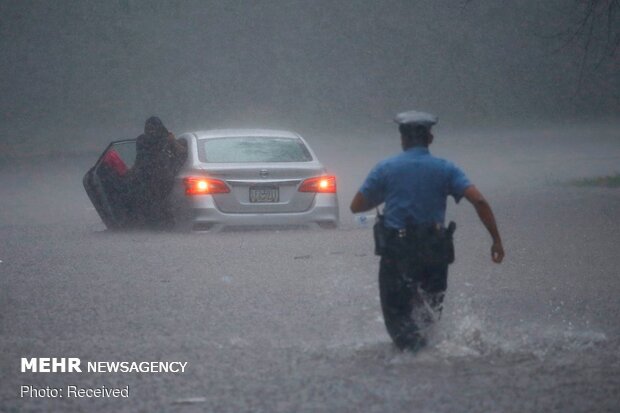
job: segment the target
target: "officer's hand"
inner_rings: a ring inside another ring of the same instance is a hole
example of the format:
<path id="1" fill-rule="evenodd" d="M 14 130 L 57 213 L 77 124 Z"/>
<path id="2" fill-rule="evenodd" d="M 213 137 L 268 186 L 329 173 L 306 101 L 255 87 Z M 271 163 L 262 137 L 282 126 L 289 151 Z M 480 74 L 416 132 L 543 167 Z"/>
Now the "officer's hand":
<path id="1" fill-rule="evenodd" d="M 494 242 L 491 248 L 492 261 L 496 263 L 501 263 L 504 257 L 504 251 L 501 242 Z"/>
<path id="2" fill-rule="evenodd" d="M 176 139 L 175 135 L 171 132 L 169 132 L 167 137 L 170 142 L 174 142 Z"/>

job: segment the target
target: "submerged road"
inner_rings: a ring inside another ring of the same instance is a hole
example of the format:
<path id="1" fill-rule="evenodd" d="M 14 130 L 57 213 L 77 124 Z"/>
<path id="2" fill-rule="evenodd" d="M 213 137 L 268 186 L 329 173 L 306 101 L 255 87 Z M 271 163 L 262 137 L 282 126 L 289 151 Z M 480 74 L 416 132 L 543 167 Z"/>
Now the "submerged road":
<path id="1" fill-rule="evenodd" d="M 513 185 L 508 190 L 489 184 L 486 193 L 496 211 L 508 253 L 502 266 L 490 263 L 490 241 L 470 205 L 450 206 L 450 217 L 457 220 L 457 261 L 451 268 L 445 313 L 426 348 L 415 355 L 397 352 L 392 346 L 382 324 L 376 281 L 378 259 L 372 253 L 371 229 L 354 227 L 345 212 L 339 230 L 252 231 L 205 234 L 106 232 L 80 186 L 81 175 L 91 159 L 41 161 L 35 164 L 5 163 L 0 172 L 0 412 L 60 411 L 169 412 L 412 412 L 496 411 L 517 412 L 614 412 L 620 404 L 620 289 L 618 247 L 620 240 L 620 193 L 617 189 L 577 188 L 542 182 L 536 185 Z M 21 357 L 79 357 L 84 365 L 89 361 L 187 361 L 184 373 L 20 373 Z M 19 397 L 22 386 L 65 388 L 72 385 L 84 388 L 129 388 L 129 398 L 67 398 Z M 347 205 L 358 176 L 343 179 L 341 204 Z"/>

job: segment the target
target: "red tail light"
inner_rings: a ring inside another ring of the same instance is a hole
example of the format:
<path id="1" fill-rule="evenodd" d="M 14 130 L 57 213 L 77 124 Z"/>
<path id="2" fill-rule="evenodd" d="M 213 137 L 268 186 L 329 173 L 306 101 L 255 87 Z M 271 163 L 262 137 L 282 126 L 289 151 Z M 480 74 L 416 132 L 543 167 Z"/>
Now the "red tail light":
<path id="1" fill-rule="evenodd" d="M 211 178 L 188 177 L 184 179 L 185 189 L 186 195 L 201 195 L 223 193 L 229 193 L 230 191 L 226 183 L 220 180 Z"/>
<path id="2" fill-rule="evenodd" d="M 307 179 L 303 181 L 299 188 L 299 192 L 329 193 L 336 193 L 337 188 L 336 185 L 336 176 L 320 176 Z"/>

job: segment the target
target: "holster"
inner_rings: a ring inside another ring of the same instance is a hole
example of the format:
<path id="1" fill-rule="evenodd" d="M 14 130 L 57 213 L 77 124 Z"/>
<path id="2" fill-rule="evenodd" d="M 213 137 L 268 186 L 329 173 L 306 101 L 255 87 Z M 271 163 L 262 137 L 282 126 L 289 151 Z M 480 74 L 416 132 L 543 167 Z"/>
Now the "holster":
<path id="1" fill-rule="evenodd" d="M 375 245 L 375 255 L 382 256 L 386 255 L 387 251 L 387 245 L 388 233 L 387 229 L 384 224 L 384 217 L 377 209 L 377 214 L 374 226 L 373 227 L 373 234 Z"/>

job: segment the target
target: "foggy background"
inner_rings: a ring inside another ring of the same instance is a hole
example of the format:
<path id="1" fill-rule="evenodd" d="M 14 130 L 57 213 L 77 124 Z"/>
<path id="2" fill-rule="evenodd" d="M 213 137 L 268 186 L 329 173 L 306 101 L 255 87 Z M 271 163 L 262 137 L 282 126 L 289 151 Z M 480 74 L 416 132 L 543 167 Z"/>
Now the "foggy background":
<path id="1" fill-rule="evenodd" d="M 164 411 L 273 412 L 360 411 L 421 412 L 485 411 L 616 412 L 620 403 L 620 345 L 618 261 L 620 206 L 619 189 L 563 185 L 571 180 L 620 173 L 620 48 L 620 0 L 179 1 L 32 1 L 0 0 L 0 411 Z M 111 139 L 136 138 L 150 115 L 158 115 L 177 136 L 189 130 L 228 127 L 268 127 L 290 129 L 302 134 L 337 181 L 341 223 L 337 230 L 254 231 L 222 233 L 108 232 L 82 187 L 82 178 Z M 470 205 L 449 203 L 447 218 L 456 221 L 457 260 L 451 268 L 444 314 L 427 349 L 414 356 L 394 351 L 384 327 L 378 293 L 371 227 L 358 226 L 347 205 L 374 163 L 401 150 L 393 115 L 412 108 L 440 115 L 431 152 L 460 166 L 493 205 L 507 255 L 500 267 L 489 260 L 490 238 Z M 191 366 L 186 375 L 48 375 L 19 373 L 19 359 L 26 356 L 80 357 L 84 360 L 184 360 Z M 19 385 L 131 386 L 131 400 L 19 398 Z M 178 400 L 201 399 L 192 407 Z"/>
<path id="2" fill-rule="evenodd" d="M 453 130 L 476 127 L 608 122 L 620 113 L 619 58 L 603 47 L 609 26 L 617 37 L 618 16 L 598 16 L 589 45 L 580 37 L 572 39 L 569 33 L 578 29 L 584 12 L 577 2 L 564 0 L 472 1 L 455 0 L 323 1 L 146 1 L 140 0 L 88 1 L 11 1 L 0 1 L 0 113 L 1 119 L 0 152 L 5 157 L 33 154 L 100 152 L 109 140 L 136 137 L 142 130 L 144 118 L 157 114 L 177 135 L 185 131 L 221 127 L 272 127 L 296 130 L 313 142 L 312 134 L 344 136 L 352 141 L 379 134 L 395 134 L 391 118 L 399 111 L 411 109 L 426 110 L 440 115 L 440 127 Z"/>

